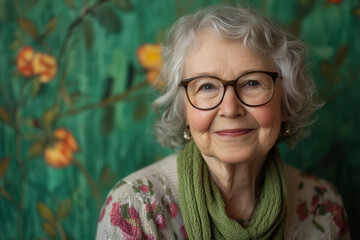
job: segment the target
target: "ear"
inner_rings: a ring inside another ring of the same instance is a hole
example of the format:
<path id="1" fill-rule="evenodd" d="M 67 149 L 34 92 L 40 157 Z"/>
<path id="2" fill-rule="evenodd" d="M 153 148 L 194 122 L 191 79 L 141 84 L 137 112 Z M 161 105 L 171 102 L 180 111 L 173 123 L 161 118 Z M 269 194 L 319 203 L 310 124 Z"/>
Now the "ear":
<path id="1" fill-rule="evenodd" d="M 187 125 L 188 126 L 189 125 L 189 121 L 188 121 L 186 109 L 184 109 L 183 114 L 186 126 Z"/>

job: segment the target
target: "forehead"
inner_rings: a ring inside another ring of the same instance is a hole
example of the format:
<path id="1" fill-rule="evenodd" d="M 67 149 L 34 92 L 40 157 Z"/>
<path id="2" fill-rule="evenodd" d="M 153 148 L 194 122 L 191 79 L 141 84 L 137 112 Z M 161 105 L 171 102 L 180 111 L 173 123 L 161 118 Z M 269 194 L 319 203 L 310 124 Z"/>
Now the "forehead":
<path id="1" fill-rule="evenodd" d="M 231 79 L 244 72 L 256 70 L 271 71 L 276 71 L 276 66 L 270 59 L 257 54 L 244 44 L 242 40 L 235 40 L 224 38 L 212 32 L 205 30 L 197 34 L 193 46 L 189 51 L 185 59 L 184 72 L 183 74 L 185 78 L 192 77 L 201 74 L 209 74 L 226 79 Z"/>

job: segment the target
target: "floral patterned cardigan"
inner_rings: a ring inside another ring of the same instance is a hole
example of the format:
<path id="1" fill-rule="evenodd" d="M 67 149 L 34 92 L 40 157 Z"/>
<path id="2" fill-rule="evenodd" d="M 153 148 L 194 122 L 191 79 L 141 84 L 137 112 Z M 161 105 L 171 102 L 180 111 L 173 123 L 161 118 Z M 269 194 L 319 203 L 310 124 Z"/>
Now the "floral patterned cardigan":
<path id="1" fill-rule="evenodd" d="M 171 155 L 165 159 L 135 173 L 118 182 L 110 192 L 100 213 L 96 239 L 152 239 L 188 239 L 182 218 L 178 199 L 176 155 Z M 285 177 L 287 182 L 288 199 L 287 204 L 287 213 L 285 231 L 285 239 L 351 239 L 345 215 L 345 210 L 340 196 L 333 185 L 323 180 L 303 174 L 298 170 L 284 164 Z"/>

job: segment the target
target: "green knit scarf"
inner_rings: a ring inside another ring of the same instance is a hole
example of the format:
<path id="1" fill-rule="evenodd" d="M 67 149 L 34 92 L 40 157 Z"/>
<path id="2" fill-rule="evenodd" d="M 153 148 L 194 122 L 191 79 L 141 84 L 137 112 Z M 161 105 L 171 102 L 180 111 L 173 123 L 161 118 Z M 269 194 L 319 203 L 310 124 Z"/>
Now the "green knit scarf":
<path id="1" fill-rule="evenodd" d="M 193 143 L 188 143 L 183 150 L 179 152 L 177 161 L 178 169 L 178 191 L 181 210 L 186 230 L 190 240 L 213 239 L 283 239 L 286 213 L 286 186 L 284 176 L 282 163 L 276 146 L 270 151 L 264 167 L 265 174 L 261 192 L 261 198 L 254 217 L 246 227 L 241 226 L 238 222 L 232 219 L 228 218 L 223 200 L 219 191 L 208 171 L 207 165 L 203 159 L 197 146 Z"/>

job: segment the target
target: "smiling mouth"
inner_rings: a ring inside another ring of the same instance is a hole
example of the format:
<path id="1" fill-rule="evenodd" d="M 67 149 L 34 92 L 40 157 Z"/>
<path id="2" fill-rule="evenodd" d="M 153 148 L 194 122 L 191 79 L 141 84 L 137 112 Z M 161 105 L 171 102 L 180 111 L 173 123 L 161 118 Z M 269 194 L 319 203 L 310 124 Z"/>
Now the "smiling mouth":
<path id="1" fill-rule="evenodd" d="M 215 133 L 220 136 L 224 136 L 233 137 L 245 135 L 249 133 L 255 129 L 225 129 L 227 130 L 216 131 Z"/>

